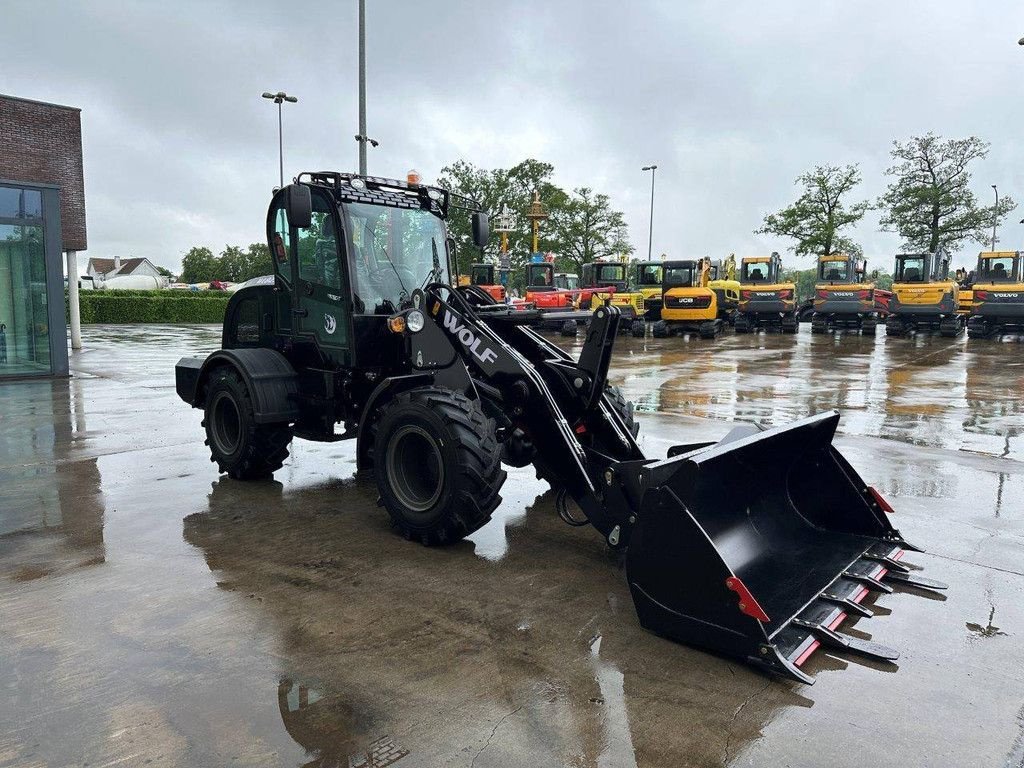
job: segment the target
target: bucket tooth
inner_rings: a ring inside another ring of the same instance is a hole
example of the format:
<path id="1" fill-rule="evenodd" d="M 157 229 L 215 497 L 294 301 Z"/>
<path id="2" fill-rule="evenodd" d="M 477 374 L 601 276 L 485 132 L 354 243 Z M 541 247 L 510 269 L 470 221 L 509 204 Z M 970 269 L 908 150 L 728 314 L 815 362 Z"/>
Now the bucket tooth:
<path id="1" fill-rule="evenodd" d="M 832 649 L 843 650 L 870 658 L 883 661 L 894 661 L 899 658 L 899 651 L 880 644 L 864 640 L 840 633 L 821 625 L 795 618 L 792 623 L 808 630 L 824 646 Z"/>
<path id="2" fill-rule="evenodd" d="M 879 592 L 890 593 L 894 591 L 892 587 L 884 583 L 877 578 L 872 576 L 847 570 L 842 575 L 846 578 L 856 581 L 864 585 L 870 590 Z"/>
<path id="3" fill-rule="evenodd" d="M 846 612 L 866 618 L 873 618 L 874 612 L 862 605 L 849 598 L 845 598 L 834 594 L 826 593 L 820 594 L 820 599 L 841 607 Z"/>
<path id="4" fill-rule="evenodd" d="M 911 569 L 906 565 L 890 556 L 867 553 L 861 558 L 882 564 L 891 572 L 909 573 Z"/>
<path id="5" fill-rule="evenodd" d="M 753 656 L 748 660 L 755 665 L 760 667 L 773 674 L 790 679 L 808 685 L 813 685 L 815 681 L 814 677 L 804 672 L 795 664 L 781 653 L 778 648 L 771 644 L 761 646 L 760 656 Z"/>
<path id="6" fill-rule="evenodd" d="M 948 588 L 948 585 L 942 582 L 915 575 L 908 572 L 890 571 L 885 574 L 883 578 L 900 584 L 931 590 L 944 590 Z"/>

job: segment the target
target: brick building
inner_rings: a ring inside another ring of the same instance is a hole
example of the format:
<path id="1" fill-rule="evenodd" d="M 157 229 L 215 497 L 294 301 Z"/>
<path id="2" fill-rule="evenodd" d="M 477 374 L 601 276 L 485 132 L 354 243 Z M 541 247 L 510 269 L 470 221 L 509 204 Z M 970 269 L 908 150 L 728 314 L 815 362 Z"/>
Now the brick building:
<path id="1" fill-rule="evenodd" d="M 0 95 L 0 284 L 0 376 L 62 375 L 68 372 L 67 331 L 65 327 L 62 252 L 67 254 L 68 274 L 77 275 L 77 252 L 87 248 L 87 237 L 80 109 Z M 77 320 L 77 280 L 71 280 L 72 344 L 79 347 Z"/>

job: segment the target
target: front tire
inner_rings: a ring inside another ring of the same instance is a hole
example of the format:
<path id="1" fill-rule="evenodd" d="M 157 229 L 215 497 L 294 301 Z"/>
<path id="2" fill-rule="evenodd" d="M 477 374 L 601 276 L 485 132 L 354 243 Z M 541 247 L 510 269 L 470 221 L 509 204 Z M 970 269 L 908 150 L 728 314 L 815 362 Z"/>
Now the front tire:
<path id="1" fill-rule="evenodd" d="M 207 390 L 205 413 L 203 424 L 207 434 L 206 444 L 210 447 L 211 459 L 219 466 L 219 471 L 236 480 L 251 480 L 267 478 L 282 466 L 289 453 L 288 448 L 293 436 L 291 427 L 287 424 L 256 424 L 251 396 L 246 385 L 237 371 L 226 366 L 213 370 Z"/>
<path id="2" fill-rule="evenodd" d="M 375 427 L 374 448 L 374 474 L 380 495 L 395 528 L 407 538 L 428 545 L 448 544 L 464 538 L 486 524 L 501 501 L 499 493 L 507 475 L 501 468 L 502 450 L 496 438 L 494 421 L 483 414 L 478 402 L 458 392 L 436 388 L 421 388 L 400 394 L 387 406 Z"/>

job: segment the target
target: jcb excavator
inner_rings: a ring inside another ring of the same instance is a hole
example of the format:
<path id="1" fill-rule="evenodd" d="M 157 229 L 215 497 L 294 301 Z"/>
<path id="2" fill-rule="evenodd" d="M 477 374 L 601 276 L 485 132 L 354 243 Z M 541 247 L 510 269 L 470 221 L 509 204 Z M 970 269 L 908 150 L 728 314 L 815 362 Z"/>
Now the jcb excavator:
<path id="1" fill-rule="evenodd" d="M 886 336 L 903 336 L 923 330 L 937 330 L 943 337 L 955 337 L 963 331 L 965 321 L 959 305 L 959 286 L 949 273 L 950 256 L 941 246 L 935 253 L 899 254 L 895 257 L 894 278 L 886 327 Z"/>
<path id="2" fill-rule="evenodd" d="M 266 224 L 274 275 L 249 281 L 229 300 L 220 348 L 205 358 L 182 358 L 175 368 L 177 394 L 201 411 L 212 462 L 237 481 L 265 478 L 283 466 L 293 437 L 329 442 L 354 438 L 358 468 L 375 479 L 382 505 L 401 535 L 427 545 L 452 544 L 488 523 L 507 475 L 501 465 L 532 466 L 554 489 L 555 510 L 569 525 L 592 525 L 611 549 L 625 552 L 626 578 L 642 625 L 669 638 L 726 654 L 795 681 L 814 682 L 801 667 L 818 646 L 886 662 L 898 652 L 838 631 L 847 619 L 872 615 L 864 596 L 892 592 L 894 583 L 941 589 L 902 561 L 911 547 L 890 521 L 893 509 L 830 444 L 840 417 L 836 411 L 809 417 L 787 426 L 740 426 L 719 443 L 678 444 L 664 459 L 648 458 L 638 445 L 632 407 L 606 379 L 621 315 L 615 307 L 597 306 L 578 360 L 529 328 L 531 310 L 516 310 L 475 286 L 454 287 L 454 241 L 447 237 L 446 222 L 452 215 L 470 216 L 476 245 L 488 243 L 488 217 L 471 201 L 440 188 L 348 173 L 303 173 L 272 196 Z"/>
<path id="3" fill-rule="evenodd" d="M 799 326 L 796 311 L 796 283 L 784 281 L 781 276 L 782 268 L 780 255 L 773 252 L 769 257 L 744 257 L 741 262 L 739 281 L 740 285 L 740 296 L 735 328 L 736 333 L 745 333 L 763 328 L 778 328 L 785 333 L 797 333 Z"/>
<path id="4" fill-rule="evenodd" d="M 505 286 L 495 281 L 495 268 L 493 264 L 487 263 L 476 263 L 471 266 L 470 275 L 470 284 L 478 286 L 489 294 L 498 302 L 504 302 L 506 299 L 506 291 Z"/>
<path id="5" fill-rule="evenodd" d="M 664 338 L 677 333 L 696 332 L 702 339 L 713 339 L 726 328 L 730 313 L 720 306 L 718 292 L 710 287 L 711 263 L 708 258 L 696 260 L 665 261 L 662 266 L 663 282 L 663 300 L 660 320 L 653 325 L 652 332 L 656 338 Z"/>
<path id="6" fill-rule="evenodd" d="M 970 315 L 967 321 L 968 337 L 981 338 L 1011 332 L 1024 333 L 1024 260 L 1024 252 L 982 252 L 979 256 L 974 282 L 970 289 Z"/>
<path id="7" fill-rule="evenodd" d="M 859 331 L 864 335 L 875 335 L 878 324 L 888 312 L 890 292 L 876 287 L 872 277 L 867 276 L 867 261 L 845 254 L 829 254 L 818 257 L 818 280 L 815 287 L 814 310 L 811 320 L 811 333 L 820 334 L 839 328 Z"/>

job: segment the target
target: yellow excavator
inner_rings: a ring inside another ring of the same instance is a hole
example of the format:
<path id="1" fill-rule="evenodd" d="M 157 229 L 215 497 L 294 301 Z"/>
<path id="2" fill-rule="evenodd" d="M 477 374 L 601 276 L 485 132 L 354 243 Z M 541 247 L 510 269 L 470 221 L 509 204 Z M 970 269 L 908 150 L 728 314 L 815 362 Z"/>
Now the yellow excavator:
<path id="1" fill-rule="evenodd" d="M 747 257 L 742 258 L 739 278 L 740 296 L 735 325 L 735 333 L 745 333 L 764 328 L 776 328 L 785 333 L 796 333 L 799 326 L 796 311 L 796 286 L 794 282 L 783 281 L 781 258 L 776 251 L 769 256 Z"/>
<path id="2" fill-rule="evenodd" d="M 734 324 L 740 297 L 740 284 L 737 278 L 737 267 L 735 254 L 731 254 L 724 260 L 709 261 L 709 269 L 708 286 L 716 293 L 718 300 L 719 315 L 730 324 Z"/>
<path id="3" fill-rule="evenodd" d="M 891 290 L 893 294 L 889 302 L 889 316 L 886 321 L 886 336 L 904 336 L 923 330 L 937 330 L 943 337 L 956 337 L 963 331 L 965 324 L 964 314 L 960 313 L 959 288 L 957 281 L 949 274 L 950 256 L 941 246 L 935 253 L 899 254 L 895 257 L 894 280 Z"/>
<path id="4" fill-rule="evenodd" d="M 710 286 L 712 265 L 709 258 L 695 260 L 670 260 L 662 263 L 663 300 L 660 320 L 653 325 L 652 332 L 655 338 L 664 338 L 677 333 L 697 333 L 702 339 L 713 339 L 725 329 L 727 319 L 720 310 L 718 293 Z"/>
<path id="5" fill-rule="evenodd" d="M 1024 260 L 1024 252 L 1005 251 L 1001 252 L 982 252 L 979 256 L 974 282 L 970 287 L 971 312 L 967 324 L 968 337 L 973 338 L 982 338 L 1009 332 L 1024 333 Z"/>
<path id="6" fill-rule="evenodd" d="M 887 314 L 892 292 L 875 287 L 875 274 L 867 275 L 867 260 L 846 254 L 826 254 L 818 257 L 818 272 L 814 300 L 814 313 L 811 319 L 811 334 L 823 334 L 839 328 L 857 331 L 866 336 L 874 336 L 879 322 L 883 322 Z"/>

